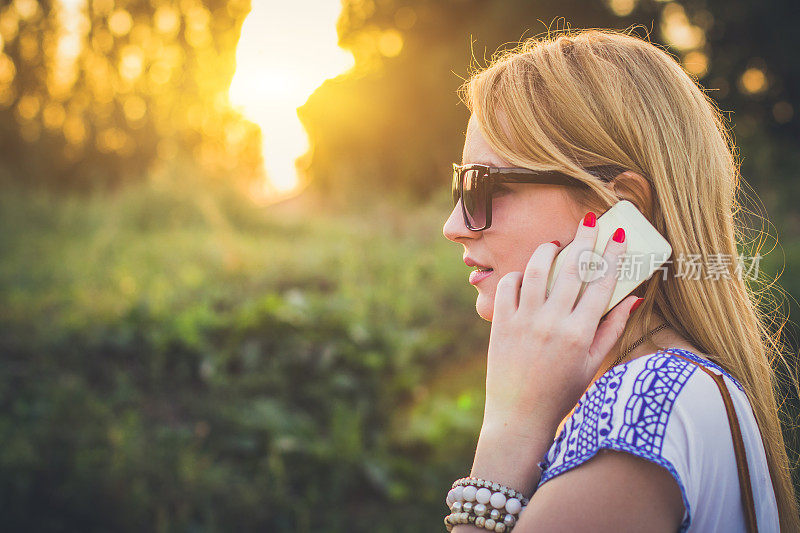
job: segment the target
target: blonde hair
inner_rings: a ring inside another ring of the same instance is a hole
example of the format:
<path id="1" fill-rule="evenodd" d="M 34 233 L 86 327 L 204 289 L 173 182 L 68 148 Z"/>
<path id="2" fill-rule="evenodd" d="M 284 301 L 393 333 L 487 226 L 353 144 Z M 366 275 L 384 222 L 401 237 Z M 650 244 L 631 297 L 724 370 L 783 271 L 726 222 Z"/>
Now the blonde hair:
<path id="1" fill-rule="evenodd" d="M 705 265 L 710 251 L 738 259 L 737 246 L 748 247 L 743 226 L 734 219 L 742 211 L 739 164 L 731 135 L 717 106 L 667 52 L 651 42 L 622 31 L 564 29 L 543 37 L 527 39 L 511 49 L 497 52 L 487 67 L 473 71 L 457 92 L 479 123 L 482 133 L 497 154 L 513 165 L 535 169 L 555 169 L 576 177 L 587 185 L 577 196 L 587 207 L 602 213 L 623 197 L 636 205 L 673 246 L 673 256 L 665 277 L 658 273 L 638 288 L 646 300 L 629 324 L 650 331 L 657 315 L 737 379 L 745 389 L 760 428 L 783 531 L 800 531 L 800 524 L 787 453 L 778 415 L 779 375 L 772 367 L 778 358 L 786 365 L 781 332 L 785 323 L 772 332 L 777 309 L 763 309 L 763 291 L 755 291 L 747 277 L 734 272 L 726 279 L 675 277 L 675 256 L 700 253 Z M 650 183 L 652 202 L 636 189 L 622 195 L 585 171 L 586 166 L 613 164 L 640 174 Z M 619 346 L 631 345 L 634 327 L 626 327 Z"/>

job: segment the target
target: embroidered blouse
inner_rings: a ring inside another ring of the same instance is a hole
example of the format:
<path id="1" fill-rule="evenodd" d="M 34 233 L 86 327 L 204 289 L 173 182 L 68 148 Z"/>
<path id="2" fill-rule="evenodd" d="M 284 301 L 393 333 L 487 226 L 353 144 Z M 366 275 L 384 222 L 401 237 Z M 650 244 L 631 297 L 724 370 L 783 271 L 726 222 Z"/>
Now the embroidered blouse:
<path id="1" fill-rule="evenodd" d="M 703 365 L 723 378 L 731 395 L 739 422 L 746 451 L 759 532 L 779 532 L 778 510 L 761 437 L 750 403 L 740 383 L 718 365 L 689 351 L 678 348 L 667 348 L 612 367 L 587 389 L 539 465 L 543 472 L 538 486 L 590 459 L 601 449 L 612 449 L 629 453 L 653 462 L 668 470 L 679 485 L 685 509 L 679 532 L 747 532 L 741 500 L 736 459 L 729 424 L 721 394 L 713 379 L 695 365 L 674 355 L 679 354 Z"/>

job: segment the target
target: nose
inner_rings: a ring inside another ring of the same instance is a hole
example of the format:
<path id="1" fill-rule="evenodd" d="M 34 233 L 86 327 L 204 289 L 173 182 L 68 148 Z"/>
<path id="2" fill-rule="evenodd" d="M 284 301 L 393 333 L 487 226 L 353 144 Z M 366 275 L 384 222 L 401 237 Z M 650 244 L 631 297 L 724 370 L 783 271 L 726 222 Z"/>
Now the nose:
<path id="1" fill-rule="evenodd" d="M 443 235 L 449 240 L 456 242 L 460 238 L 473 238 L 481 233 L 477 231 L 473 231 L 466 227 L 463 217 L 461 203 L 460 199 L 451 212 L 443 227 Z"/>

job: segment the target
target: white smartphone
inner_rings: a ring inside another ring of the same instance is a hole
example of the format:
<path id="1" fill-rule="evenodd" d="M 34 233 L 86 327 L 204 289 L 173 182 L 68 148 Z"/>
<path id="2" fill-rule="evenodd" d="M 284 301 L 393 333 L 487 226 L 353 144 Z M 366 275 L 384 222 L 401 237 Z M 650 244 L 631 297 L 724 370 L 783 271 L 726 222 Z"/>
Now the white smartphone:
<path id="1" fill-rule="evenodd" d="M 594 248 L 585 250 L 579 257 L 579 261 L 582 284 L 576 300 L 578 301 L 589 283 L 602 276 L 611 265 L 607 265 L 602 256 L 606 246 L 616 228 L 620 227 L 624 228 L 627 248 L 616 274 L 617 282 L 610 301 L 603 314 L 604 315 L 643 282 L 650 278 L 656 270 L 661 270 L 662 265 L 668 260 L 672 252 L 671 245 L 630 201 L 621 200 L 597 218 L 598 231 Z M 569 250 L 576 244 L 574 240 L 559 252 L 549 274 L 546 291 L 548 297 Z"/>

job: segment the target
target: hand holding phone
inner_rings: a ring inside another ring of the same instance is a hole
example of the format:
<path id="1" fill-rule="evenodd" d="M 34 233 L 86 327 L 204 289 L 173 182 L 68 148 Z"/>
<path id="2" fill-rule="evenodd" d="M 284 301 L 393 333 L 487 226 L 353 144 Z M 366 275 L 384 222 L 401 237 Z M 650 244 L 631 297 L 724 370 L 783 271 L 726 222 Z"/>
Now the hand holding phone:
<path id="1" fill-rule="evenodd" d="M 581 277 L 583 283 L 577 297 L 577 302 L 588 284 L 601 276 L 607 269 L 615 266 L 604 264 L 603 253 L 606 244 L 618 226 L 624 229 L 627 242 L 627 250 L 617 270 L 617 282 L 611 299 L 603 314 L 604 315 L 643 282 L 644 282 L 671 257 L 672 249 L 669 243 L 630 201 L 622 200 L 610 208 L 597 219 L 598 231 L 594 249 L 585 251 L 579 258 Z M 566 252 L 573 246 L 574 240 L 561 250 L 555 260 L 547 280 L 546 295 L 548 296 L 566 257 Z"/>

